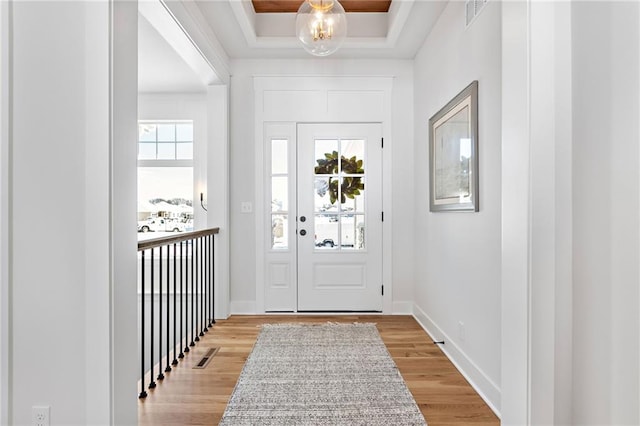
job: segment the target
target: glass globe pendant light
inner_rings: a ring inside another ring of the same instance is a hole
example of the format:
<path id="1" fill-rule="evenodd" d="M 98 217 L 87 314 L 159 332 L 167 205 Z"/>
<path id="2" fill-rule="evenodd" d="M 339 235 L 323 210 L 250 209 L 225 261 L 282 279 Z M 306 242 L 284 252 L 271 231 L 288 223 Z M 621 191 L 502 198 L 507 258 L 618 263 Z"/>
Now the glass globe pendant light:
<path id="1" fill-rule="evenodd" d="M 313 55 L 318 56 L 327 56 L 335 52 L 341 45 L 345 39 L 347 34 L 347 25 L 346 14 L 341 4 L 336 0 L 305 0 L 298 10 L 296 17 L 296 33 L 298 38 L 302 43 L 304 48 Z"/>

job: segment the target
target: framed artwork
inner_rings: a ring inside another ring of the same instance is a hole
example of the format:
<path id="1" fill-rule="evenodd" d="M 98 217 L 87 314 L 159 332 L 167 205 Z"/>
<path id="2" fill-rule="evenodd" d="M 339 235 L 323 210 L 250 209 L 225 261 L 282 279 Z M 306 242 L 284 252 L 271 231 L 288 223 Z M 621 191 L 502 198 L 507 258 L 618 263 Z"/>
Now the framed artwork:
<path id="1" fill-rule="evenodd" d="M 430 174 L 429 178 L 430 192 L 430 212 L 452 211 L 469 212 L 479 212 L 478 155 L 478 82 L 474 81 L 448 103 L 429 120 L 429 140 Z"/>

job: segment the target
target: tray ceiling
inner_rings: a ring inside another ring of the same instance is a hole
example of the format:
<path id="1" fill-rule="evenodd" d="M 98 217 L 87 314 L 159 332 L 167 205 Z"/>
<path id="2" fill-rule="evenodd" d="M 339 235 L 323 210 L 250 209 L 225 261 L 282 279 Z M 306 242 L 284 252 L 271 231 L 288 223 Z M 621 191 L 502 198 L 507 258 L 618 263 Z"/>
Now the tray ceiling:
<path id="1" fill-rule="evenodd" d="M 256 13 L 296 13 L 302 2 L 301 0 L 251 0 Z M 391 0 L 343 0 L 339 2 L 344 8 L 346 12 L 383 13 L 388 12 L 391 4 Z"/>

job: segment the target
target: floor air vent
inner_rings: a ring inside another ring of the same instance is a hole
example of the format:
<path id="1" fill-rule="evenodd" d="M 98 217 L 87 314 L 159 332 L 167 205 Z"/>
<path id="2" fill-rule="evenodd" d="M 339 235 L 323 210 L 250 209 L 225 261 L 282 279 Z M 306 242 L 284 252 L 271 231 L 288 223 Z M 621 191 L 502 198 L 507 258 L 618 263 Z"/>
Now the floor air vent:
<path id="1" fill-rule="evenodd" d="M 220 349 L 217 347 L 213 347 L 215 348 L 210 348 L 202 358 L 193 368 L 194 369 L 202 369 L 206 368 L 209 363 L 214 356 L 218 351 Z"/>

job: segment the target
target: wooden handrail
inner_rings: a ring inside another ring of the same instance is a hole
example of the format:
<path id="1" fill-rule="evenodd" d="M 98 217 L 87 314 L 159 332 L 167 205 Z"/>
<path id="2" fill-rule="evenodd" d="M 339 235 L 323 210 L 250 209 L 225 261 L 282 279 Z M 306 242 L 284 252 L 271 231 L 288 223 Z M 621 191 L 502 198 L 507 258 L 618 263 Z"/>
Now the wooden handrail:
<path id="1" fill-rule="evenodd" d="M 173 236 L 163 237 L 146 240 L 138 242 L 138 251 L 140 251 L 167 245 L 210 235 L 217 234 L 219 233 L 219 227 L 184 233 L 179 234 L 181 235 Z"/>

